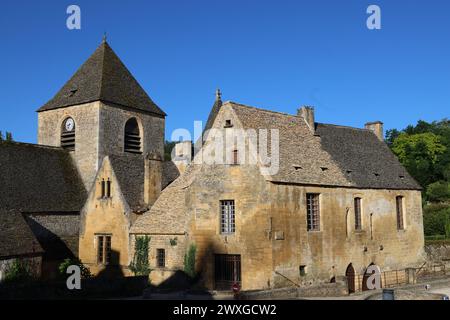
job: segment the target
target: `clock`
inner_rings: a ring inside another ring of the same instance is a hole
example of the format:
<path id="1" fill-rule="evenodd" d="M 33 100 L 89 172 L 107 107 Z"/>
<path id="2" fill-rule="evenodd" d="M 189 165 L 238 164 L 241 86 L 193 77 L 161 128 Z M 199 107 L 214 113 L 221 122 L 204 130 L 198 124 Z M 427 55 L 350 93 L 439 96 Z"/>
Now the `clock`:
<path id="1" fill-rule="evenodd" d="M 71 131 L 74 129 L 75 125 L 74 120 L 72 118 L 68 118 L 65 122 L 65 127 L 66 131 L 70 132 Z"/>

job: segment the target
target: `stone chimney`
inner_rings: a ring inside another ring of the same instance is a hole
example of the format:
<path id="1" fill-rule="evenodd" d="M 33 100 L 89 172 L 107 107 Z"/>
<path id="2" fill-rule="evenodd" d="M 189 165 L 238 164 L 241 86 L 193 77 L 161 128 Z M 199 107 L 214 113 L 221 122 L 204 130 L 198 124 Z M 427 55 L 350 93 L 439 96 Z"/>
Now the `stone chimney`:
<path id="1" fill-rule="evenodd" d="M 377 137 L 380 141 L 384 141 L 384 136 L 383 123 L 380 121 L 376 121 L 374 122 L 369 122 L 365 124 L 365 129 L 372 131 Z"/>
<path id="2" fill-rule="evenodd" d="M 145 156 L 144 164 L 145 168 L 144 173 L 144 202 L 150 206 L 154 204 L 161 192 L 162 186 L 162 159 L 160 155 L 156 153 L 152 152 Z"/>
<path id="3" fill-rule="evenodd" d="M 192 152 L 192 141 L 183 141 L 178 143 L 174 146 L 174 147 L 172 151 L 172 160 L 178 169 L 181 175 L 185 170 L 187 166 L 192 160 L 193 153 Z"/>
<path id="4" fill-rule="evenodd" d="M 297 115 L 303 118 L 307 124 L 309 128 L 314 135 L 315 131 L 315 122 L 314 111 L 314 107 L 308 106 L 303 106 L 297 110 Z"/>

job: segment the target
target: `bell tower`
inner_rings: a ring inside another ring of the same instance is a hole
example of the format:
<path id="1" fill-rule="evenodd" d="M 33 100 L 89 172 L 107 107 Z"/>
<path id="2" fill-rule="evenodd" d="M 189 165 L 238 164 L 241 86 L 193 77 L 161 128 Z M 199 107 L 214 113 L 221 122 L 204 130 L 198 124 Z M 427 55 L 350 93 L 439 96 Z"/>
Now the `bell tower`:
<path id="1" fill-rule="evenodd" d="M 139 163 L 142 158 L 142 172 L 144 172 L 144 155 L 151 153 L 163 158 L 165 114 L 152 100 L 115 53 L 104 38 L 101 44 L 56 94 L 50 101 L 37 110 L 38 114 L 38 143 L 46 145 L 64 148 L 70 153 L 76 164 L 86 189 L 90 190 L 100 165 L 105 156 L 109 156 L 126 159 L 131 158 L 134 163 Z"/>

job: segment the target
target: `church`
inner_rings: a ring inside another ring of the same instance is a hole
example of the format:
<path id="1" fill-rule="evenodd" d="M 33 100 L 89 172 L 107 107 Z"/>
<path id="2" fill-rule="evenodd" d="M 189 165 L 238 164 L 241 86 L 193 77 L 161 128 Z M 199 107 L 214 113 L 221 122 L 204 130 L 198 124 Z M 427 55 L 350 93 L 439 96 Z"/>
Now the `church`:
<path id="1" fill-rule="evenodd" d="M 171 161 L 164 161 L 165 113 L 146 93 L 105 40 L 50 101 L 38 109 L 38 145 L 12 142 L 0 144 L 0 219 L 1 223 L 0 278 L 13 259 L 31 260 L 40 276 L 50 278 L 56 273 L 58 264 L 66 257 L 77 257 L 95 274 L 107 273 L 111 277 L 130 276 L 137 238 L 149 236 L 150 279 L 155 286 L 169 279 L 185 268 L 185 259 L 189 250 L 195 248 L 195 269 L 202 284 L 208 289 L 227 290 L 238 282 L 244 291 L 291 286 L 310 286 L 346 277 L 350 292 L 363 288 L 359 278 L 371 264 L 375 264 L 385 271 L 418 267 L 424 262 L 423 251 L 424 244 L 421 188 L 402 166 L 383 141 L 383 125 L 380 121 L 368 122 L 363 129 L 316 122 L 313 107 L 303 107 L 293 114 L 281 113 L 223 100 L 218 90 L 201 140 L 195 143 L 184 141 L 177 144 Z M 243 131 L 275 130 L 278 137 L 278 170 L 271 172 L 260 170 L 268 165 L 257 154 L 250 163 L 244 159 L 245 150 L 257 148 L 254 139 L 245 139 L 244 144 L 225 150 L 231 160 L 218 164 L 198 161 L 206 148 L 214 148 L 215 141 L 208 132 L 232 134 Z"/>

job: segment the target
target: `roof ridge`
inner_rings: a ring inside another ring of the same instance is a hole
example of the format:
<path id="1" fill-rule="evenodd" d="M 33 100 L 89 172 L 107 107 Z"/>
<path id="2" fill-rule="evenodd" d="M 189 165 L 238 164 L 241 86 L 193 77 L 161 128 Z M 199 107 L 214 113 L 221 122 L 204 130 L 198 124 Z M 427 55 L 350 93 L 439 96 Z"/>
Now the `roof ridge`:
<path id="1" fill-rule="evenodd" d="M 105 63 L 106 48 L 107 42 L 105 41 L 107 40 L 103 41 L 101 45 L 103 52 L 102 51 L 101 68 L 100 84 L 99 89 L 99 96 L 101 99 L 103 94 L 103 90 L 104 80 L 103 82 L 105 69 L 104 67 Z"/>
<path id="2" fill-rule="evenodd" d="M 269 113 L 281 115 L 293 117 L 297 118 L 297 116 L 295 115 L 284 112 L 270 110 L 257 107 L 243 104 L 232 101 L 227 101 L 223 103 L 223 105 L 227 104 L 231 104 L 234 105 L 251 109 L 254 109 L 258 111 L 261 111 Z"/>
<path id="3" fill-rule="evenodd" d="M 354 127 L 350 126 L 334 124 L 324 123 L 317 122 L 316 121 L 317 125 L 329 126 L 338 127 L 336 128 L 351 129 L 361 131 L 370 131 L 369 129 L 363 128 Z"/>

